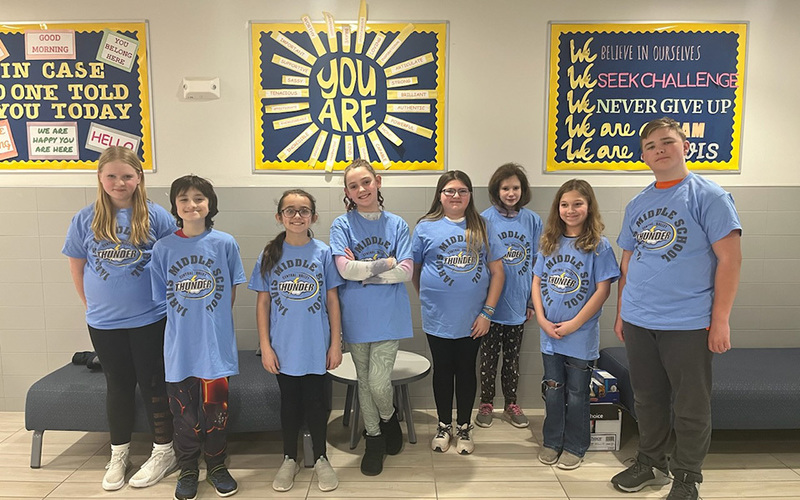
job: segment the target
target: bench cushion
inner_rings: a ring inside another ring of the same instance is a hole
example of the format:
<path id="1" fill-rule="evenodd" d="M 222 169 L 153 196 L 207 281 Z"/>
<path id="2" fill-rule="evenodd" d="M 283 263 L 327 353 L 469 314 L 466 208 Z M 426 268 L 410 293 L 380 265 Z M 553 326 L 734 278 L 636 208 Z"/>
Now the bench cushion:
<path id="1" fill-rule="evenodd" d="M 108 431 L 105 406 L 106 381 L 103 372 L 91 372 L 84 366 L 68 364 L 34 383 L 28 391 L 25 409 L 26 430 L 66 430 L 99 432 Z M 230 378 L 228 432 L 255 432 L 280 430 L 280 393 L 276 378 L 263 369 L 260 357 L 254 355 L 254 351 L 239 351 L 239 362 L 240 374 Z M 137 387 L 136 413 L 134 427 L 134 432 L 150 432 L 140 394 Z"/>
<path id="2" fill-rule="evenodd" d="M 713 356 L 712 408 L 712 424 L 715 429 L 800 429 L 800 352 L 800 348 L 735 348 L 724 354 Z M 618 378 L 621 403 L 635 417 L 634 401 L 628 370 L 628 363 L 624 346 L 601 349 L 598 365 Z"/>

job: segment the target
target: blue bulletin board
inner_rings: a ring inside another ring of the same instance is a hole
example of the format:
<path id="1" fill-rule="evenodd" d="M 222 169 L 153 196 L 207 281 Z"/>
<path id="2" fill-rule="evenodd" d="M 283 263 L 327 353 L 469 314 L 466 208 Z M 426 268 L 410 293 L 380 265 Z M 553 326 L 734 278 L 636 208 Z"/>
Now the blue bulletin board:
<path id="1" fill-rule="evenodd" d="M 94 170 L 100 153 L 111 145 L 125 146 L 137 152 L 145 170 L 154 171 L 147 52 L 147 22 L 69 23 L 9 23 L 0 25 L 0 171 L 59 171 Z"/>
<path id="2" fill-rule="evenodd" d="M 447 23 L 371 23 L 366 20 L 366 5 L 362 2 L 357 23 L 337 23 L 329 13 L 324 13 L 324 22 L 315 23 L 306 15 L 297 23 L 251 23 L 254 137 L 254 171 L 283 170 L 342 170 L 355 158 L 367 159 L 376 169 L 438 171 L 445 170 L 445 91 Z"/>
<path id="3" fill-rule="evenodd" d="M 639 131 L 644 124 L 653 119 L 668 116 L 679 121 L 691 145 L 686 164 L 690 170 L 739 171 L 740 164 L 747 30 L 747 23 L 679 23 L 582 24 L 550 23 L 550 57 L 545 172 L 586 170 L 623 171 L 647 170 L 647 166 L 640 160 Z"/>

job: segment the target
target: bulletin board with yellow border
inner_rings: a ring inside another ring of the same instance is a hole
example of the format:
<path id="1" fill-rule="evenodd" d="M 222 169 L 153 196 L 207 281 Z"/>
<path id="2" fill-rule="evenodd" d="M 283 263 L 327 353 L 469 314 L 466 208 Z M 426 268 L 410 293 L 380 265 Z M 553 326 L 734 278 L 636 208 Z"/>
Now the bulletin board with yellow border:
<path id="1" fill-rule="evenodd" d="M 251 23 L 254 138 L 254 171 L 261 172 L 273 170 L 326 171 L 342 170 L 355 158 L 367 159 L 378 170 L 407 171 L 442 171 L 446 169 L 445 147 L 447 23 L 376 23 L 367 21 L 363 1 L 357 22 L 336 22 L 330 13 L 324 13 L 324 22 L 314 22 L 306 15 L 297 23 Z"/>
<path id="2" fill-rule="evenodd" d="M 545 148 L 545 172 L 572 171 L 627 171 L 648 170 L 640 157 L 639 132 L 643 125 L 653 119 L 668 116 L 680 122 L 690 144 L 687 166 L 692 170 L 739 172 L 740 166 L 748 23 L 691 23 L 687 22 L 590 24 L 579 24 L 550 22 L 547 132 Z"/>
<path id="3" fill-rule="evenodd" d="M 0 23 L 0 171 L 83 171 L 97 169 L 96 161 L 103 150 L 112 145 L 124 146 L 136 151 L 146 171 L 154 171 L 147 44 L 147 21 L 136 22 L 46 23 Z"/>

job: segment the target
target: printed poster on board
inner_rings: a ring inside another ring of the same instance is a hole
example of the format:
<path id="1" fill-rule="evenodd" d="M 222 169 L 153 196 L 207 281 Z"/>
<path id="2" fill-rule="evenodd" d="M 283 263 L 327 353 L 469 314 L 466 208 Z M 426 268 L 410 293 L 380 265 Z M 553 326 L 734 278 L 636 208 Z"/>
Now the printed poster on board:
<path id="1" fill-rule="evenodd" d="M 740 166 L 747 31 L 747 23 L 676 23 L 574 24 L 550 23 L 550 56 L 547 131 L 545 150 L 545 172 L 588 170 L 617 171 L 648 170 L 641 160 L 639 133 L 642 126 L 652 119 L 668 116 L 680 122 L 690 144 L 687 166 L 690 170 L 739 171 Z"/>
<path id="2" fill-rule="evenodd" d="M 145 170 L 154 171 L 147 50 L 147 22 L 114 23 L 53 23 L 23 24 L 9 22 L 0 24 L 0 171 L 68 171 L 95 170 L 97 157 L 108 147 L 114 145 L 127 147 L 137 152 Z"/>

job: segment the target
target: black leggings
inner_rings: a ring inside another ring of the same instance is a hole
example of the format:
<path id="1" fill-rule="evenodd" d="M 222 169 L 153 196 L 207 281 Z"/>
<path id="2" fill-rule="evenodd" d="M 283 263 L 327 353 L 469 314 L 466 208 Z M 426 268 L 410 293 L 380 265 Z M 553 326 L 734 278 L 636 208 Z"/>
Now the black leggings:
<path id="1" fill-rule="evenodd" d="M 452 415 L 453 395 L 455 391 L 457 413 L 456 422 L 460 426 L 470 421 L 477 389 L 476 362 L 481 340 L 468 337 L 453 339 L 442 338 L 427 334 L 428 341 L 433 360 L 433 390 L 439 421 L 445 424 L 452 424 Z"/>
<path id="2" fill-rule="evenodd" d="M 107 397 L 106 401 L 107 417 L 110 430 L 111 444 L 118 445 L 130 442 L 134 423 L 135 409 L 135 389 L 138 382 L 155 444 L 164 444 L 172 441 L 173 427 L 166 391 L 163 355 L 164 330 L 167 318 L 143 327 L 127 329 L 104 330 L 88 327 L 92 343 L 101 363 L 107 382 Z"/>
<path id="3" fill-rule="evenodd" d="M 326 440 L 328 413 L 326 408 L 325 375 L 318 375 L 310 374 L 302 376 L 292 376 L 278 373 L 277 378 L 281 395 L 281 420 L 284 448 L 284 454 L 290 458 L 297 460 L 298 450 L 298 438 L 303 422 L 307 424 L 312 440 L 314 461 L 320 457 L 326 457 Z"/>

